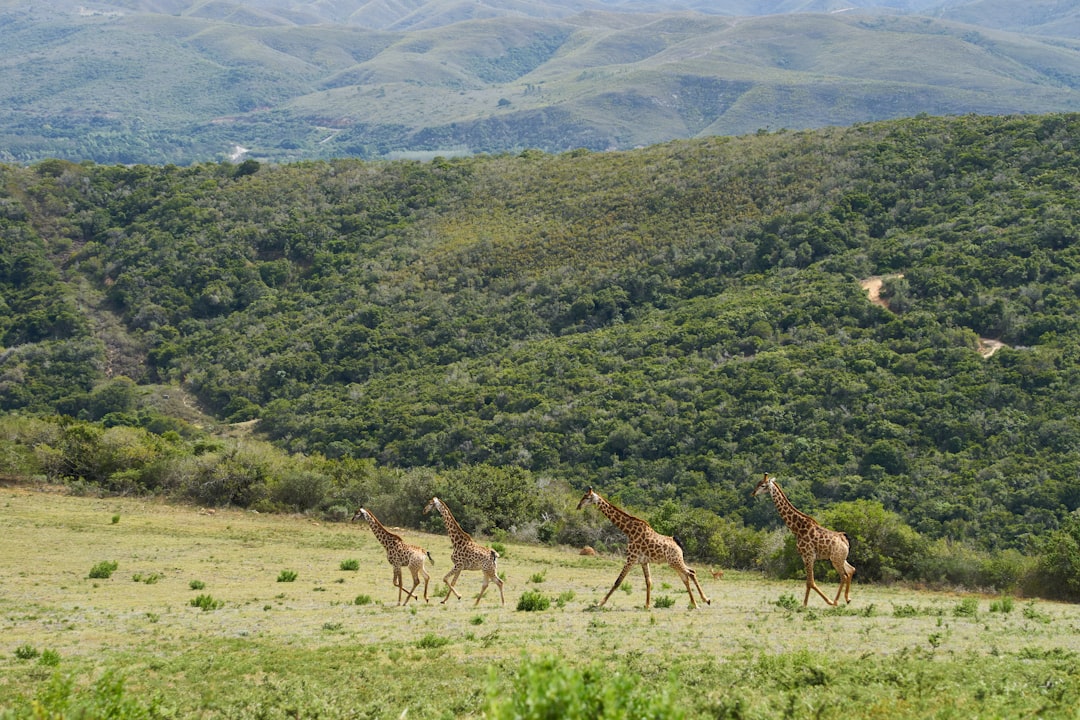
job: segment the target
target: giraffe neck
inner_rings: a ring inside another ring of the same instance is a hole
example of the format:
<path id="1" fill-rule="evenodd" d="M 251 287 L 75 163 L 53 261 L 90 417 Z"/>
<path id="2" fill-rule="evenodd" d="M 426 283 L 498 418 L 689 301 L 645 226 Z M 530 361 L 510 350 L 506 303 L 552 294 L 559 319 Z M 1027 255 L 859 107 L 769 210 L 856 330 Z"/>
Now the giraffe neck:
<path id="1" fill-rule="evenodd" d="M 455 545 L 458 543 L 472 542 L 471 536 L 461 528 L 449 509 L 445 504 L 440 501 L 436 506 L 443 519 L 448 533 Z"/>
<path id="2" fill-rule="evenodd" d="M 772 482 L 770 489 L 770 494 L 781 517 L 790 530 L 797 535 L 801 535 L 810 527 L 817 524 L 813 518 L 795 508 L 787 498 L 778 484 Z"/>
<path id="3" fill-rule="evenodd" d="M 600 496 L 597 506 L 600 511 L 620 530 L 630 538 L 632 532 L 639 531 L 642 527 L 649 528 L 648 524 L 639 518 L 635 517 L 615 506 Z"/>
<path id="4" fill-rule="evenodd" d="M 386 529 L 376 517 L 368 511 L 369 521 L 369 525 L 373 533 L 382 545 L 388 549 L 396 545 L 402 539 L 393 533 Z"/>

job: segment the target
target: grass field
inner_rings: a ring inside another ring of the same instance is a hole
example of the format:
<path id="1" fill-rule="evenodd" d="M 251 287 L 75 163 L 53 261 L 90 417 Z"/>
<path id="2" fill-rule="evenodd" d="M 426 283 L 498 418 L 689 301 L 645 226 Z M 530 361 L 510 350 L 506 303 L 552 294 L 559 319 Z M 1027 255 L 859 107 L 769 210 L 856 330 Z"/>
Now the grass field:
<path id="1" fill-rule="evenodd" d="M 499 702 L 531 698 L 528 675 L 547 658 L 600 684 L 603 678 L 622 678 L 639 692 L 664 696 L 673 717 L 816 718 L 1072 717 L 1080 703 L 1080 607 L 1040 601 L 931 592 L 854 583 L 852 606 L 833 611 L 817 600 L 803 611 L 801 581 L 768 581 L 753 573 L 729 572 L 720 580 L 697 568 L 712 605 L 693 610 L 671 569 L 653 568 L 654 595 L 675 603 L 645 611 L 643 576 L 636 570 L 603 610 L 594 609 L 619 572 L 618 557 L 582 557 L 573 549 L 507 544 L 500 563 L 506 579 L 506 606 L 500 606 L 494 585 L 476 608 L 472 602 L 481 584 L 480 573 L 464 573 L 458 585 L 465 599 L 397 607 L 386 557 L 367 526 L 316 522 L 310 519 L 198 508 L 147 500 L 80 498 L 27 486 L 0 486 L 0 717 L 46 717 L 42 708 L 104 716 L 106 707 L 127 707 L 129 714 L 168 717 L 500 717 Z M 448 538 L 403 529 L 405 540 L 427 547 L 435 558 L 431 591 L 450 568 Z M 545 611 L 517 610 L 519 599 L 530 590 L 552 601 Z M 111 577 L 91 578 L 112 566 Z"/>

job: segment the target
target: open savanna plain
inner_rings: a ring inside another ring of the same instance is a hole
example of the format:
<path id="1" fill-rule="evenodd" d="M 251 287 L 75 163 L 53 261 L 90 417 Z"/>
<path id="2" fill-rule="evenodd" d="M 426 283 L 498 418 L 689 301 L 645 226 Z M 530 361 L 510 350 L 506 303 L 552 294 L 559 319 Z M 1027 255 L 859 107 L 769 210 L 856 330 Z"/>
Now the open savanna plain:
<path id="1" fill-rule="evenodd" d="M 457 585 L 465 598 L 440 604 L 441 577 L 450 569 L 448 537 L 402 529 L 405 540 L 425 546 L 435 558 L 430 601 L 399 607 L 383 550 L 365 525 L 316 521 L 311 518 L 201 508 L 152 500 L 78 497 L 40 486 L 14 484 L 0 489 L 0 717 L 55 717 L 48 713 L 156 717 L 508 717 L 504 702 L 532 703 L 539 683 L 548 696 L 571 690 L 567 677 L 586 677 L 586 684 L 660 697 L 665 717 L 923 718 L 1074 717 L 1080 702 L 1080 607 L 1036 600 L 859 584 L 857 574 L 851 606 L 834 610 L 812 597 L 809 609 L 801 608 L 801 580 L 773 581 L 754 573 L 728 571 L 722 578 L 696 567 L 711 605 L 692 610 L 673 571 L 653 567 L 655 608 L 644 610 L 644 582 L 636 569 L 603 609 L 596 608 L 622 567 L 618 556 L 581 556 L 577 549 L 501 543 L 506 605 L 493 585 L 475 607 L 481 574 L 465 572 Z M 546 610 L 518 609 L 525 595 L 551 600 Z M 116 566 L 110 577 L 89 577 L 102 563 Z M 558 717 L 534 712 L 521 717 Z"/>

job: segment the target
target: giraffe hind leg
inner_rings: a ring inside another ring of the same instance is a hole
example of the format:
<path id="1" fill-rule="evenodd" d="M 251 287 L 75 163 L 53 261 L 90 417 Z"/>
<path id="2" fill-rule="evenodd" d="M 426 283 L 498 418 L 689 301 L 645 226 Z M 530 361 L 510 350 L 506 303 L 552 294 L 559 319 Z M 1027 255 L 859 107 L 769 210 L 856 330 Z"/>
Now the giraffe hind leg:
<path id="1" fill-rule="evenodd" d="M 648 563 L 646 561 L 642 566 L 646 587 L 646 597 L 645 608 L 648 609 L 651 603 L 651 590 L 652 586 L 651 575 Z M 693 601 L 692 596 L 691 599 Z"/>

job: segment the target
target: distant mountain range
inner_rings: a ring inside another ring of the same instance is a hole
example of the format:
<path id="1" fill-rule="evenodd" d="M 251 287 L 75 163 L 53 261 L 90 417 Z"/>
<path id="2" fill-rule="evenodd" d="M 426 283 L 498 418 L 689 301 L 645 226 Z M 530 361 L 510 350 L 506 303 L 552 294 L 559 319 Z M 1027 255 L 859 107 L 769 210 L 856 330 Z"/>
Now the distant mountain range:
<path id="1" fill-rule="evenodd" d="M 46 157 L 126 163 L 185 163 L 249 158 L 283 161 L 341 156 L 376 157 L 585 148 L 620 149 L 697 136 L 829 126 L 916 115 L 1025 113 L 1080 110 L 1080 1 L 787 0 L 639 0 L 244 0 L 105 0 L 100 2 L 0 0 L 0 161 L 29 162 Z"/>

